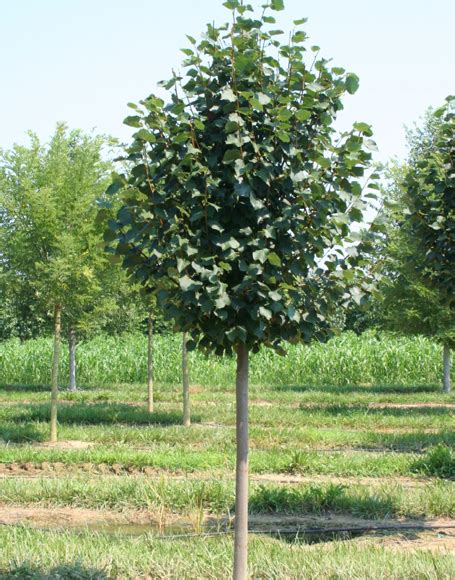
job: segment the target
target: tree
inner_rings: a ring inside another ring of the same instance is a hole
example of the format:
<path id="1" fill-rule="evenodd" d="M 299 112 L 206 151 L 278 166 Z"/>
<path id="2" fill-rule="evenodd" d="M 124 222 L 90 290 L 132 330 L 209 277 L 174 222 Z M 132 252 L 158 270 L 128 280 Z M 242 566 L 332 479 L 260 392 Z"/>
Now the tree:
<path id="1" fill-rule="evenodd" d="M 428 113 L 423 126 L 408 134 L 410 149 L 409 159 L 404 166 L 396 166 L 390 169 L 390 187 L 386 193 L 392 203 L 386 211 L 389 222 L 384 250 L 385 259 L 384 268 L 386 274 L 384 288 L 383 321 L 390 328 L 412 334 L 424 334 L 440 342 L 443 347 L 443 387 L 445 392 L 450 392 L 450 352 L 455 346 L 455 115 L 449 98 L 446 105 L 435 112 Z"/>
<path id="2" fill-rule="evenodd" d="M 356 92 L 359 79 L 321 58 L 317 46 L 307 63 L 304 30 L 294 30 L 289 44 L 280 43 L 271 12 L 284 9 L 282 0 L 274 0 L 263 7 L 263 15 L 257 18 L 252 7 L 235 0 L 223 3 L 232 13 L 232 25 L 209 26 L 201 42 L 189 37 L 191 48 L 184 48 L 186 75 L 175 75 L 162 86 L 172 92 L 169 104 L 152 95 L 131 108 L 136 112 L 124 122 L 138 130 L 127 152 L 130 171 L 116 176 L 111 191 L 121 191 L 125 203 L 109 226 L 105 239 L 117 242 L 116 249 L 130 275 L 154 292 L 177 331 L 188 333 L 188 348 L 237 356 L 236 393 L 237 419 L 236 513 L 235 524 L 234 578 L 243 580 L 247 573 L 248 493 L 248 355 L 264 345 L 283 352 L 283 342 L 325 340 L 330 336 L 334 310 L 362 271 L 361 249 L 354 243 L 346 250 L 346 242 L 355 242 L 349 224 L 362 221 L 363 193 L 360 181 L 371 158 L 371 128 L 358 122 L 351 131 L 338 135 L 332 125 L 342 106 L 342 95 Z M 360 302 L 362 293 L 358 287 L 351 292 Z M 298 28 L 305 19 L 294 21 Z"/>
<path id="3" fill-rule="evenodd" d="M 79 131 L 69 131 L 64 124 L 59 124 L 48 145 L 42 145 L 37 136 L 30 133 L 30 146 L 15 145 L 12 150 L 0 152 L 0 204 L 1 208 L 0 231 L 0 248 L 3 270 L 13 285 L 30 291 L 40 305 L 53 311 L 54 331 L 54 349 L 52 365 L 51 442 L 57 441 L 57 401 L 62 311 L 70 319 L 78 312 L 83 312 L 98 299 L 100 287 L 96 272 L 104 267 L 107 257 L 100 251 L 102 238 L 95 222 L 97 211 L 96 201 L 106 189 L 111 164 L 103 159 L 103 152 L 110 141 L 104 137 L 86 135 Z"/>

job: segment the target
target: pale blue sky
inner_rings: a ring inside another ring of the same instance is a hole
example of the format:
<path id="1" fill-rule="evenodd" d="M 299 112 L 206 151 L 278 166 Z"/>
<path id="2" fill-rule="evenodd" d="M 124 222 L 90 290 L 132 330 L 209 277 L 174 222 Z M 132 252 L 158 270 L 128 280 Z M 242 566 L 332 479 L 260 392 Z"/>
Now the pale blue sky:
<path id="1" fill-rule="evenodd" d="M 199 35 L 208 21 L 224 22 L 227 12 L 218 0 L 0 0 L 0 51 L 1 57 L 0 114 L 0 147 L 8 148 L 16 141 L 23 142 L 25 130 L 32 129 L 44 139 L 48 138 L 57 121 L 64 120 L 72 127 L 97 130 L 128 140 L 131 130 L 122 126 L 122 120 L 128 113 L 127 102 L 136 101 L 155 91 L 158 80 L 168 77 L 172 67 L 178 67 L 183 57 L 178 48 L 186 46 L 185 34 Z M 357 94 L 347 99 L 340 127 L 361 120 L 372 123 L 380 150 L 379 159 L 384 160 L 393 155 L 401 157 L 405 154 L 404 126 L 418 119 L 428 106 L 438 106 L 448 94 L 455 94 L 455 0 L 286 0 L 286 12 L 277 13 L 281 26 L 286 30 L 297 17 L 309 17 L 306 27 L 312 43 L 321 46 L 323 55 L 360 76 L 361 86 Z M 259 0 L 249 0 L 258 5 L 263 3 Z"/>

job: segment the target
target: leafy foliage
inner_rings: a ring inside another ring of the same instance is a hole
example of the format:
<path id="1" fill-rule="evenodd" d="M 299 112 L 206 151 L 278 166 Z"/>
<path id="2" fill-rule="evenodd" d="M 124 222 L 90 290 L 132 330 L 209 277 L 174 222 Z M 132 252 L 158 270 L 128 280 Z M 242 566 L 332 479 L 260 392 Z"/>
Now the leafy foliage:
<path id="1" fill-rule="evenodd" d="M 103 197 L 113 165 L 105 159 L 106 149 L 113 144 L 111 139 L 101 136 L 84 135 L 81 131 L 70 131 L 62 124 L 57 126 L 49 144 L 42 144 L 36 135 L 30 133 L 30 146 L 15 145 L 10 151 L 0 151 L 0 252 L 1 256 L 0 295 L 10 305 L 13 317 L 5 332 L 25 338 L 45 331 L 48 327 L 50 311 L 56 302 L 63 305 L 63 320 L 66 326 L 77 329 L 79 334 L 92 332 L 99 327 L 107 326 L 111 314 L 119 309 L 118 296 L 132 295 L 122 268 L 111 265 L 102 250 L 105 222 L 96 223 L 98 209 L 97 200 Z"/>
<path id="2" fill-rule="evenodd" d="M 364 205 L 361 182 L 374 150 L 370 126 L 358 122 L 351 131 L 337 136 L 333 127 L 344 94 L 357 91 L 358 77 L 339 68 L 330 68 L 329 61 L 319 56 L 319 47 L 313 47 L 307 59 L 306 32 L 296 29 L 289 45 L 280 42 L 268 9 L 281 10 L 284 2 L 272 2 L 257 19 L 252 7 L 233 0 L 223 4 L 233 12 L 233 25 L 209 26 L 201 42 L 189 37 L 191 48 L 185 48 L 184 75 L 175 74 L 161 85 L 171 92 L 168 104 L 153 94 L 133 107 L 135 114 L 124 120 L 127 125 L 138 129 L 127 152 L 128 173 L 116 176 L 110 191 L 122 190 L 124 203 L 106 236 L 132 276 L 155 292 L 168 317 L 174 319 L 176 330 L 192 332 L 189 347 L 228 353 L 240 342 L 257 352 L 261 342 L 278 349 L 282 340 L 299 341 L 321 340 L 330 335 L 332 312 L 365 264 L 355 246 L 346 254 L 342 249 L 346 242 L 352 241 L 350 224 L 361 221 Z M 357 287 L 354 298 L 362 300 Z"/>
<path id="3" fill-rule="evenodd" d="M 390 186 L 386 194 L 389 202 L 386 212 L 388 220 L 387 234 L 382 250 L 386 277 L 384 287 L 384 302 L 382 306 L 382 318 L 387 327 L 414 334 L 425 334 L 452 346 L 455 344 L 455 311 L 454 307 L 455 261 L 455 121 L 449 100 L 446 106 L 434 113 L 427 115 L 424 126 L 409 134 L 410 154 L 407 165 L 390 167 Z"/>
<path id="4" fill-rule="evenodd" d="M 425 257 L 425 265 L 419 268 L 423 280 L 433 287 L 437 287 L 446 297 L 446 303 L 451 307 L 455 307 L 455 112 L 451 106 L 453 98 L 449 98 L 446 105 L 434 113 L 435 117 L 440 120 L 437 129 L 433 146 L 427 155 L 422 155 L 413 160 L 404 180 L 403 186 L 406 191 L 406 199 L 408 207 L 407 216 L 411 235 L 415 236 Z"/>

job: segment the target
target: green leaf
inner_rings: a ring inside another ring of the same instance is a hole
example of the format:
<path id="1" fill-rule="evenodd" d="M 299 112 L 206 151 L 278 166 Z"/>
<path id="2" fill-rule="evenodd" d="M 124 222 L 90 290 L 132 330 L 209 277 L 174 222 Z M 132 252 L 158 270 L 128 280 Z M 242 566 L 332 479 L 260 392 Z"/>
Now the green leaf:
<path id="1" fill-rule="evenodd" d="M 231 300 L 226 292 L 224 292 L 215 300 L 215 304 L 216 308 L 221 310 L 222 309 L 231 304 Z"/>
<path id="2" fill-rule="evenodd" d="M 306 18 L 301 18 L 293 21 L 294 25 L 298 26 L 307 22 L 309 20 Z"/>
<path id="3" fill-rule="evenodd" d="M 194 281 L 186 275 L 179 279 L 179 283 L 180 287 L 183 291 L 189 291 L 194 290 L 198 288 L 202 285 L 202 284 L 203 283 Z"/>
<path id="4" fill-rule="evenodd" d="M 250 202 L 253 208 L 258 211 L 264 208 L 264 204 L 260 199 L 256 198 L 252 192 L 250 194 Z"/>
<path id="5" fill-rule="evenodd" d="M 268 309 L 262 306 L 260 306 L 259 309 L 259 314 L 263 317 L 270 321 L 272 317 L 272 312 Z"/>
<path id="6" fill-rule="evenodd" d="M 379 151 L 378 147 L 375 141 L 371 139 L 367 139 L 365 142 L 365 144 L 366 148 L 372 151 Z"/>
<path id="7" fill-rule="evenodd" d="M 241 197 L 248 197 L 251 193 L 251 188 L 249 184 L 245 182 L 241 182 L 243 183 L 236 183 L 234 186 L 234 191 Z"/>
<path id="8" fill-rule="evenodd" d="M 267 105 L 271 102 L 271 98 L 267 95 L 264 93 L 258 93 L 256 96 L 256 97 L 261 105 Z"/>
<path id="9" fill-rule="evenodd" d="M 284 2 L 284 0 L 271 0 L 271 4 L 270 5 L 271 9 L 277 11 L 281 11 L 285 9 Z"/>
<path id="10" fill-rule="evenodd" d="M 138 128 L 142 127 L 141 126 L 141 117 L 137 116 L 128 116 L 124 119 L 123 123 L 128 126 Z"/>
<path id="11" fill-rule="evenodd" d="M 298 31 L 293 35 L 292 40 L 295 43 L 300 43 L 304 41 L 307 37 L 306 33 L 303 31 Z"/>
<path id="12" fill-rule="evenodd" d="M 362 122 L 358 122 L 354 124 L 354 129 L 365 135 L 370 136 L 373 134 L 371 126 L 366 123 Z"/>
<path id="13" fill-rule="evenodd" d="M 268 249 L 263 249 L 259 250 L 256 250 L 253 254 L 253 260 L 258 261 L 263 264 L 268 259 L 269 251 Z"/>
<path id="14" fill-rule="evenodd" d="M 300 121 L 305 121 L 309 119 L 312 115 L 312 111 L 304 109 L 299 109 L 295 114 L 296 118 Z"/>
<path id="15" fill-rule="evenodd" d="M 135 133 L 134 137 L 140 140 L 150 142 L 156 142 L 156 137 L 151 131 L 144 129 L 140 129 L 139 131 Z"/>
<path id="16" fill-rule="evenodd" d="M 233 10 L 239 7 L 240 5 L 240 1 L 238 0 L 226 0 L 222 5 L 231 10 Z"/>
<path id="17" fill-rule="evenodd" d="M 359 77 L 356 75 L 351 73 L 347 75 L 346 80 L 346 88 L 349 94 L 355 94 L 359 87 Z"/>
<path id="18" fill-rule="evenodd" d="M 289 143 L 290 142 L 290 138 L 288 133 L 284 131 L 278 131 L 277 130 L 276 135 L 281 141 L 285 143 Z"/>
<path id="19" fill-rule="evenodd" d="M 238 159 L 241 159 L 241 153 L 240 149 L 231 149 L 227 150 L 223 158 L 223 163 L 228 164 L 229 164 Z"/>
<path id="20" fill-rule="evenodd" d="M 282 263 L 280 257 L 274 252 L 270 252 L 272 253 L 268 254 L 267 259 L 271 265 L 273 265 L 277 267 L 281 267 Z"/>
<path id="21" fill-rule="evenodd" d="M 222 91 L 221 95 L 221 99 L 227 101 L 232 102 L 236 102 L 237 98 L 235 94 L 232 89 L 233 88 L 227 87 Z"/>

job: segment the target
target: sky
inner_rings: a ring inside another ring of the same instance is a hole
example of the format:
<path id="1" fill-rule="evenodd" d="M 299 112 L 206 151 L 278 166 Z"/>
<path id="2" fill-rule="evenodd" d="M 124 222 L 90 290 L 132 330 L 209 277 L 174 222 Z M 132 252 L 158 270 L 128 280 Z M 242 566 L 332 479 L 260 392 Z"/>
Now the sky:
<path id="1" fill-rule="evenodd" d="M 158 81 L 169 77 L 173 68 L 178 69 L 184 56 L 179 49 L 189 45 L 185 35 L 200 36 L 207 22 L 223 23 L 229 15 L 221 0 L 0 0 L 0 148 L 9 148 L 16 142 L 25 143 L 27 130 L 34 130 L 44 141 L 50 137 L 57 122 L 64 121 L 71 127 L 108 134 L 129 142 L 132 130 L 122 125 L 123 118 L 129 114 L 127 102 L 136 102 L 156 91 Z M 377 159 L 384 162 L 393 157 L 404 158 L 406 154 L 405 126 L 412 126 L 430 106 L 438 107 L 448 94 L 455 94 L 455 0 L 285 0 L 286 10 L 276 14 L 282 29 L 289 30 L 293 19 L 309 17 L 305 29 L 310 36 L 310 43 L 321 46 L 321 55 L 360 77 L 360 90 L 353 96 L 347 96 L 338 127 L 345 130 L 356 120 L 372 124 L 379 149 Z M 258 6 L 262 0 L 248 0 Z"/>

